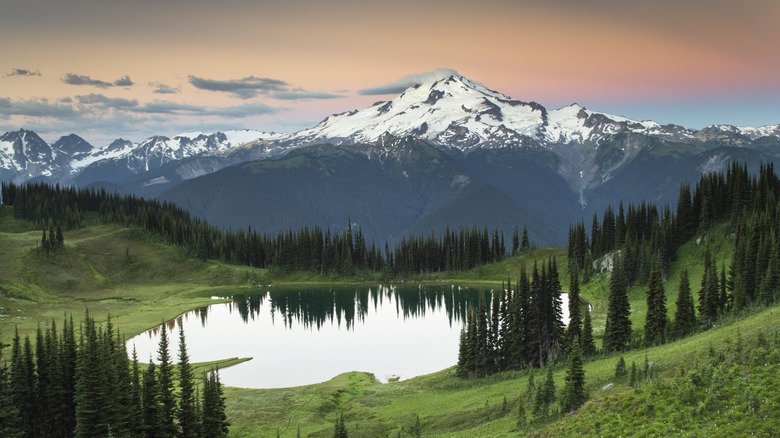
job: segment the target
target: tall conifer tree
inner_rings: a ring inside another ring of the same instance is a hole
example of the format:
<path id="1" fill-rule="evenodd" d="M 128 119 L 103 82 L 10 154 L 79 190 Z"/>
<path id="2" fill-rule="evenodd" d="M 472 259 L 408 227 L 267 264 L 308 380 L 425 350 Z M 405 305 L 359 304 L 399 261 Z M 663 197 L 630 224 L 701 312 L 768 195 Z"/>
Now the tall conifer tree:
<path id="1" fill-rule="evenodd" d="M 195 384 L 191 366 L 189 362 L 189 357 L 186 346 L 183 325 L 179 324 L 179 329 L 179 385 L 180 389 L 179 396 L 179 408 L 177 412 L 178 423 L 181 430 L 180 438 L 197 438 L 199 434 L 199 422 L 197 416 L 195 393 Z"/>
<path id="2" fill-rule="evenodd" d="M 650 276 L 648 284 L 647 297 L 647 308 L 645 328 L 645 341 L 647 345 L 655 345 L 663 343 L 665 340 L 667 321 L 667 312 L 665 294 L 661 272 L 660 264 L 655 256 L 652 264 Z"/>
<path id="3" fill-rule="evenodd" d="M 629 345 L 631 335 L 630 308 L 627 295 L 627 286 L 623 276 L 622 263 L 616 262 L 611 275 L 610 284 L 610 290 L 603 346 L 604 350 L 608 352 L 617 351 L 623 351 L 627 349 Z"/>
<path id="4" fill-rule="evenodd" d="M 570 354 L 570 362 L 565 379 L 565 383 L 564 390 L 561 402 L 561 408 L 563 412 L 569 412 L 578 409 L 587 399 L 587 395 L 585 389 L 585 376 L 579 343 L 579 339 L 575 338 Z"/>
<path id="5" fill-rule="evenodd" d="M 673 325 L 673 332 L 675 336 L 680 337 L 688 335 L 695 329 L 696 323 L 694 304 L 690 289 L 687 266 L 683 268 L 680 275 L 680 284 L 676 304 L 676 308 Z"/>
<path id="6" fill-rule="evenodd" d="M 581 350 L 584 357 L 593 357 L 596 353 L 596 349 L 593 334 L 591 318 L 590 314 L 590 310 L 586 311 L 585 317 L 583 323 L 581 341 L 580 339 Z"/>
<path id="7" fill-rule="evenodd" d="M 176 436 L 178 431 L 178 427 L 174 421 L 176 414 L 176 402 L 174 394 L 173 371 L 173 365 L 170 358 L 169 345 L 166 324 L 163 322 L 160 327 L 161 333 L 158 349 L 158 354 L 157 358 L 159 362 L 158 369 L 158 394 L 159 402 L 162 407 L 162 416 L 161 420 L 163 431 L 163 436 L 170 437 Z"/>
<path id="8" fill-rule="evenodd" d="M 19 411 L 14 403 L 11 383 L 9 377 L 9 370 L 2 358 L 2 350 L 6 345 L 0 343 L 0 436 L 8 438 L 19 438 L 23 437 L 23 433 L 19 423 Z"/>

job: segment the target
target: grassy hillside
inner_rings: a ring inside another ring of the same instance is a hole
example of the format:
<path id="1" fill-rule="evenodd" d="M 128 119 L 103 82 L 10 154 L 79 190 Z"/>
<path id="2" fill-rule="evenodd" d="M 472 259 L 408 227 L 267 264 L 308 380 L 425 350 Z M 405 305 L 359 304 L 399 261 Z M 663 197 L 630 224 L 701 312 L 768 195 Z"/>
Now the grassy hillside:
<path id="1" fill-rule="evenodd" d="M 642 378 L 635 389 L 626 378 L 615 380 L 614 374 L 618 356 L 600 357 L 584 364 L 590 401 L 578 411 L 549 422 L 534 421 L 528 406 L 524 425 L 518 427 L 518 407 L 527 402 L 528 371 L 504 373 L 477 380 L 458 380 L 452 368 L 405 381 L 382 384 L 363 372 L 346 373 L 321 384 L 295 388 L 266 390 L 231 388 L 225 389 L 232 437 L 295 436 L 300 426 L 301 436 L 331 437 L 333 423 L 343 412 L 351 436 L 416 436 L 418 423 L 423 436 L 492 437 L 525 435 L 556 436 L 580 434 L 610 436 L 632 431 L 637 437 L 676 434 L 726 436 L 749 434 L 769 436 L 780 427 L 780 379 L 780 307 L 776 306 L 719 322 L 715 328 L 664 346 L 633 350 L 623 356 L 643 373 L 646 360 L 654 363 L 649 381 Z M 93 226 L 65 234 L 65 249 L 52 257 L 40 252 L 40 232 L 24 222 L 12 219 L 9 208 L 0 208 L 0 340 L 8 342 L 16 326 L 22 334 L 33 332 L 41 323 L 73 312 L 77 319 L 86 308 L 100 320 L 109 312 L 115 324 L 128 336 L 210 301 L 213 291 L 253 283 L 322 280 L 313 275 L 296 273 L 280 279 L 267 271 L 190 259 L 174 247 L 160 243 L 142 232 L 115 226 Z M 665 284 L 669 316 L 673 315 L 681 267 L 688 266 L 693 294 L 699 290 L 704 250 L 713 252 L 719 268 L 728 264 L 734 242 L 724 226 L 681 247 Z M 569 281 L 564 249 L 539 248 L 469 272 L 420 275 L 414 280 L 440 282 L 498 283 L 508 278 L 517 279 L 522 266 L 556 256 L 564 289 Z M 608 276 L 604 272 L 582 286 L 582 296 L 594 304 L 593 322 L 598 345 L 603 332 L 608 291 Z M 638 337 L 644 324 L 646 306 L 643 286 L 630 288 L 633 329 Z M 566 364 L 556 367 L 555 379 L 558 392 L 563 387 Z M 535 379 L 539 385 L 543 378 L 538 370 Z M 611 382 L 613 389 L 600 389 Z"/>
<path id="2" fill-rule="evenodd" d="M 274 437 L 277 430 L 284 436 L 295 436 L 300 425 L 301 436 L 327 437 L 332 435 L 333 423 L 343 411 L 349 431 L 354 436 L 410 436 L 419 415 L 423 436 L 471 437 L 495 437 L 524 435 L 567 436 L 582 434 L 601 436 L 620 436 L 631 430 L 638 436 L 655 436 L 673 434 L 729 436 L 755 433 L 767 437 L 780 426 L 780 405 L 777 394 L 780 387 L 780 307 L 775 306 L 750 316 L 676 342 L 657 347 L 632 351 L 623 356 L 630 367 L 633 361 L 642 372 L 646 358 L 654 364 L 651 380 L 642 380 L 634 390 L 627 379 L 617 380 L 614 376 L 618 356 L 608 356 L 586 363 L 585 370 L 590 399 L 581 409 L 550 423 L 534 422 L 527 407 L 526 427 L 518 427 L 518 404 L 527 400 L 528 372 L 510 372 L 483 379 L 466 381 L 456 378 L 454 369 L 395 383 L 381 384 L 365 373 L 347 373 L 321 384 L 296 388 L 263 390 L 232 388 L 226 389 L 228 416 L 232 422 L 231 437 Z M 555 373 L 556 388 L 560 391 L 564 384 L 565 366 L 560 366 Z M 535 380 L 540 385 L 543 376 L 537 370 Z M 614 383 L 613 389 L 601 390 L 610 383 Z"/>
<path id="3" fill-rule="evenodd" d="M 214 289 L 246 285 L 249 280 L 266 282 L 268 273 L 262 270 L 221 264 L 217 262 L 202 262 L 187 257 L 176 248 L 157 242 L 145 233 L 116 226 L 92 226 L 64 234 L 66 248 L 53 256 L 44 255 L 40 249 L 41 231 L 31 231 L 28 223 L 12 219 L 10 208 L 0 206 L 0 323 L 0 340 L 8 342 L 17 326 L 22 335 L 33 332 L 41 324 L 54 318 L 59 323 L 67 313 L 79 320 L 86 308 L 101 321 L 108 313 L 128 337 L 195 307 L 212 302 L 210 298 Z"/>

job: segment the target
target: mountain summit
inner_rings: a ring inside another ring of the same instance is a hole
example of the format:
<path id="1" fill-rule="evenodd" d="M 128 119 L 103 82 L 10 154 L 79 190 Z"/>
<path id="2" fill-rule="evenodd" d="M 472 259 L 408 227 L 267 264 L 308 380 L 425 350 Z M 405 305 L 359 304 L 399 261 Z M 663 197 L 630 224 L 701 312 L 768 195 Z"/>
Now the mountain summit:
<path id="1" fill-rule="evenodd" d="M 514 99 L 458 74 L 414 85 L 390 101 L 380 101 L 368 108 L 330 116 L 314 127 L 291 135 L 287 140 L 294 146 L 323 142 L 339 144 L 372 143 L 386 133 L 397 137 L 414 136 L 437 146 L 453 147 L 467 152 L 477 148 L 516 147 L 537 147 L 552 149 L 555 144 L 594 144 L 605 137 L 627 132 L 687 141 L 695 138 L 694 132 L 675 125 L 664 126 L 652 121 L 636 121 L 623 117 L 588 110 L 576 104 L 550 111 L 536 102 L 526 102 Z"/>
<path id="2" fill-rule="evenodd" d="M 444 78 L 412 86 L 391 101 L 381 101 L 364 110 L 347 112 L 329 117 L 313 128 L 293 134 L 289 139 L 295 145 L 309 144 L 326 140 L 339 144 L 374 142 L 386 133 L 397 137 L 414 136 L 438 146 L 446 146 L 466 150 L 478 147 L 495 147 L 510 144 L 522 144 L 539 140 L 547 123 L 547 111 L 539 104 L 515 100 L 460 75 L 451 75 Z"/>

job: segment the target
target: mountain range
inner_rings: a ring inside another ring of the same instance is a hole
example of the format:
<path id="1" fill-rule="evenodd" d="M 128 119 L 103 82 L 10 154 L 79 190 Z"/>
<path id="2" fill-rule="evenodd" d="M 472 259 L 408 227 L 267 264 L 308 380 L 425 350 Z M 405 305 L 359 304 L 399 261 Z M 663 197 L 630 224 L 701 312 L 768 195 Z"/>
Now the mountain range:
<path id="1" fill-rule="evenodd" d="M 378 102 L 367 108 L 330 116 L 312 128 L 290 134 L 243 131 L 180 134 L 172 138 L 153 136 L 137 145 L 122 139 L 98 149 L 73 133 L 49 145 L 32 131 L 7 132 L 0 137 L 0 179 L 20 182 L 33 179 L 83 186 L 93 185 L 174 202 L 217 225 L 235 228 L 250 226 L 269 232 L 314 225 L 339 229 L 351 223 L 361 227 L 367 238 L 392 241 L 403 236 L 441 232 L 447 226 L 502 227 L 507 234 L 516 227 L 527 226 L 532 239 L 545 244 L 563 243 L 569 223 L 589 218 L 608 204 L 645 201 L 675 204 L 680 181 L 694 182 L 702 172 L 723 170 L 730 159 L 745 162 L 752 168 L 780 157 L 780 124 L 758 128 L 717 125 L 698 130 L 631 119 L 586 109 L 576 104 L 550 111 L 538 103 L 518 101 L 457 74 L 413 86 L 391 101 Z"/>

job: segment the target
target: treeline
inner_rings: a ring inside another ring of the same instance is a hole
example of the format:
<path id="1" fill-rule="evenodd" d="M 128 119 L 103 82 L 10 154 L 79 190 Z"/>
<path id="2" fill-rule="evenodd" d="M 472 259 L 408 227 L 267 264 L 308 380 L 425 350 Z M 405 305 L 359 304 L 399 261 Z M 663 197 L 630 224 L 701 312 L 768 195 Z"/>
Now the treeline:
<path id="1" fill-rule="evenodd" d="M 322 274 L 353 275 L 361 271 L 385 272 L 388 276 L 403 277 L 414 274 L 449 270 L 456 271 L 468 270 L 481 265 L 502 260 L 507 252 L 502 231 L 495 229 L 490 233 L 487 228 L 447 230 L 440 236 L 421 236 L 405 238 L 391 247 L 387 242 L 383 248 L 367 241 L 360 229 L 354 230 L 350 222 L 342 233 L 317 227 L 286 231 L 271 235 L 253 230 L 221 230 L 191 215 L 173 204 L 113 193 L 101 190 L 54 186 L 43 183 L 28 183 L 18 186 L 12 183 L 2 183 L 2 203 L 13 208 L 14 217 L 31 221 L 43 229 L 73 230 L 85 224 L 89 214 L 96 215 L 101 222 L 130 227 L 139 227 L 158 236 L 167 243 L 183 247 L 194 257 L 202 259 L 217 259 L 223 262 L 284 271 L 308 271 Z M 530 247 L 525 229 L 521 243 L 516 229 L 513 244 L 512 252 Z"/>
<path id="2" fill-rule="evenodd" d="M 585 334 L 582 326 L 578 288 L 575 277 L 569 299 L 571 322 L 567 328 L 562 321 L 562 306 L 559 276 L 556 262 L 554 258 L 542 263 L 541 272 L 535 262 L 529 278 L 524 268 L 514 286 L 509 282 L 498 291 L 493 292 L 489 298 L 481 297 L 477 308 L 469 307 L 465 325 L 460 336 L 457 374 L 464 378 L 480 377 L 503 371 L 545 366 L 548 361 L 552 361 L 563 352 L 569 351 L 574 343 L 589 356 L 595 352 L 589 318 L 586 321 Z"/>
<path id="3" fill-rule="evenodd" d="M 13 341 L 10 368 L 5 365 L 0 370 L 0 436 L 9 438 L 132 437 L 208 438 L 228 436 L 224 399 L 217 372 L 212 371 L 206 378 L 200 396 L 187 351 L 183 330 L 180 330 L 178 367 L 174 366 L 169 354 L 167 336 L 163 327 L 156 366 L 152 360 L 148 368 L 141 370 L 134 350 L 133 361 L 129 360 L 124 340 L 109 319 L 102 328 L 87 314 L 77 337 L 72 318 L 65 320 L 60 332 L 54 322 L 44 331 L 39 328 L 34 343 L 27 337 L 22 341 L 17 333 Z"/>
<path id="4" fill-rule="evenodd" d="M 567 250 L 569 261 L 580 269 L 586 282 L 593 269 L 593 263 L 606 255 L 619 251 L 622 259 L 624 278 L 630 284 L 643 284 L 648 281 L 653 258 L 657 257 L 664 278 L 679 247 L 697 234 L 708 230 L 712 224 L 729 219 L 736 225 L 739 218 L 753 212 L 763 212 L 771 204 L 770 210 L 775 211 L 777 180 L 771 163 L 761 165 L 758 175 L 751 176 L 746 165 L 732 162 L 725 173 L 703 173 L 692 191 L 689 183 L 681 183 L 676 209 L 672 210 L 668 204 L 661 208 L 650 203 L 630 204 L 625 209 L 621 201 L 616 215 L 611 205 L 606 208 L 600 221 L 594 212 L 590 233 L 587 233 L 583 222 L 570 226 Z"/>
<path id="5" fill-rule="evenodd" d="M 624 351 L 635 345 L 656 345 L 710 327 L 719 317 L 754 306 L 770 305 L 777 300 L 780 283 L 780 180 L 774 172 L 772 163 L 762 164 L 757 175 L 750 176 L 745 165 L 732 162 L 726 174 L 713 173 L 702 175 L 691 196 L 688 184 L 682 184 L 676 214 L 671 214 L 666 206 L 663 216 L 654 215 L 656 208 L 649 205 L 628 210 L 640 212 L 639 217 L 622 222 L 620 213 L 612 227 L 609 208 L 604 216 L 606 227 L 594 227 L 596 234 L 584 259 L 596 259 L 608 254 L 612 261 L 607 316 L 603 344 L 604 352 Z M 724 223 L 735 244 L 731 265 L 718 267 L 709 246 L 704 249 L 703 272 L 695 303 L 686 267 L 682 268 L 673 319 L 668 316 L 664 286 L 665 260 L 673 258 L 678 247 L 698 234 L 703 235 L 705 245 L 709 245 L 706 235 L 714 225 Z M 631 274 L 636 265 L 632 257 L 636 253 L 644 254 L 649 270 L 646 281 L 647 310 L 643 336 L 639 342 L 632 342 L 632 331 L 627 293 L 629 283 L 641 281 Z M 581 231 L 573 228 L 574 246 L 582 245 Z M 642 242 L 632 251 L 629 241 Z M 571 252 L 575 264 L 578 260 L 576 250 Z M 611 254 L 599 252 L 610 248 Z"/>

